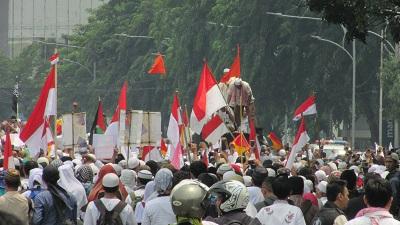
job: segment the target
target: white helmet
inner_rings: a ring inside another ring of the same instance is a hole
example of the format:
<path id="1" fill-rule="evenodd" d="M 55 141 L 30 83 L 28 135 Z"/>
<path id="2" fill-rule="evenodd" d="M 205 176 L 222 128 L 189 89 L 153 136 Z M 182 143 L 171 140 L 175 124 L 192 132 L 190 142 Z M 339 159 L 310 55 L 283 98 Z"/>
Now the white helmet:
<path id="1" fill-rule="evenodd" d="M 228 181 L 222 181 L 218 182 L 211 186 L 209 191 L 211 194 L 216 193 L 218 197 L 222 197 L 222 203 L 219 207 L 222 212 L 227 212 L 238 209 L 245 209 L 249 202 L 249 193 L 245 185 L 238 181 L 234 180 Z"/>

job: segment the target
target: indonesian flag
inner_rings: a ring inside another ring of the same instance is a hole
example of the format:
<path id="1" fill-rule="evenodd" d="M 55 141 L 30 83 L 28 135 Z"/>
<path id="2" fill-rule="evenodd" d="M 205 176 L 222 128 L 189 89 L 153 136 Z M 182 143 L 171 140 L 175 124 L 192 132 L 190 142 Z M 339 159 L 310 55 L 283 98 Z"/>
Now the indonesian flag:
<path id="1" fill-rule="evenodd" d="M 142 159 L 146 162 L 150 160 L 152 160 L 158 162 L 162 161 L 163 159 L 161 155 L 160 150 L 155 146 L 144 146 L 143 149 L 142 155 Z"/>
<path id="2" fill-rule="evenodd" d="M 43 128 L 42 137 L 42 148 L 46 156 L 53 157 L 55 156 L 55 145 L 52 133 L 50 129 L 48 119 L 45 119 L 44 130 Z"/>
<path id="3" fill-rule="evenodd" d="M 56 111 L 57 101 L 55 83 L 55 68 L 56 67 L 52 66 L 47 78 L 42 89 L 38 100 L 25 126 L 20 135 L 20 139 L 27 145 L 30 151 L 31 155 L 37 154 L 42 146 L 41 144 L 42 136 L 43 131 L 45 122 L 45 118 L 51 115 L 56 115 Z"/>
<path id="4" fill-rule="evenodd" d="M 254 154 L 256 159 L 258 160 L 260 159 L 260 155 L 261 147 L 257 137 L 256 130 L 254 124 L 254 120 L 252 119 L 250 119 L 249 122 L 250 131 L 249 138 L 250 141 L 254 141 L 255 145 L 254 146 Z"/>
<path id="5" fill-rule="evenodd" d="M 204 125 L 207 121 L 212 115 L 214 113 L 221 108 L 226 106 L 226 103 L 222 94 L 215 80 L 215 79 L 206 63 L 204 64 L 199 84 L 196 95 L 194 100 L 193 107 L 190 120 L 191 128 L 195 133 L 200 134 L 202 129 Z"/>
<path id="6" fill-rule="evenodd" d="M 164 75 L 166 74 L 166 70 L 163 57 L 160 53 L 158 53 L 154 61 L 152 66 L 148 72 L 150 74 L 157 74 Z"/>
<path id="7" fill-rule="evenodd" d="M 272 148 L 276 150 L 278 150 L 282 149 L 283 146 L 281 141 L 276 135 L 274 132 L 270 132 L 267 137 L 271 140 L 272 144 Z"/>
<path id="8" fill-rule="evenodd" d="M 172 156 L 171 159 L 171 163 L 176 169 L 180 169 L 181 168 L 183 164 L 183 160 L 181 144 L 180 139 L 180 128 L 182 124 L 182 120 L 181 118 L 179 100 L 177 94 L 175 94 L 174 97 L 171 109 L 171 113 L 167 132 L 167 136 L 171 143 L 171 150 L 170 155 Z"/>
<path id="9" fill-rule="evenodd" d="M 315 101 L 316 97 L 313 95 L 312 95 L 301 104 L 295 111 L 293 120 L 296 121 L 300 119 L 303 116 L 316 114 L 317 113 Z"/>
<path id="10" fill-rule="evenodd" d="M 11 141 L 10 134 L 8 130 L 6 133 L 6 137 L 4 149 L 4 150 L 3 169 L 6 170 L 10 169 L 14 169 L 15 167 L 13 157 L 13 153 Z"/>
<path id="11" fill-rule="evenodd" d="M 52 66 L 53 65 L 54 65 L 58 63 L 59 59 L 59 53 L 56 53 L 52 55 L 49 59 L 49 60 Z"/>
<path id="12" fill-rule="evenodd" d="M 246 139 L 243 134 L 243 133 L 238 134 L 232 142 L 233 146 L 234 144 L 234 149 L 238 152 L 239 156 L 243 154 L 241 153 L 248 151 L 251 147 Z"/>
<path id="13" fill-rule="evenodd" d="M 219 115 L 214 115 L 204 126 L 201 133 L 202 134 L 202 138 L 208 142 L 208 143 L 212 143 L 213 145 L 217 144 L 221 137 L 223 135 L 229 131 Z"/>
<path id="14" fill-rule="evenodd" d="M 128 87 L 127 81 L 125 81 L 121 89 L 119 97 L 118 104 L 114 113 L 111 121 L 105 132 L 106 135 L 110 135 L 113 136 L 114 145 L 118 145 L 119 133 L 119 128 L 120 116 L 121 112 L 125 114 L 127 107 L 126 101 L 127 89 L 127 85 Z"/>
<path id="15" fill-rule="evenodd" d="M 295 138 L 291 151 L 286 163 L 286 168 L 292 169 L 290 168 L 292 167 L 297 154 L 301 151 L 303 147 L 307 144 L 310 139 L 307 133 L 305 124 L 304 119 L 304 117 L 302 117 L 301 122 L 296 135 Z"/>
<path id="16" fill-rule="evenodd" d="M 220 81 L 222 83 L 226 83 L 231 79 L 229 78 L 236 77 L 240 77 L 241 72 L 240 65 L 240 49 L 238 44 L 237 49 L 237 54 L 228 72 L 224 73 Z"/>

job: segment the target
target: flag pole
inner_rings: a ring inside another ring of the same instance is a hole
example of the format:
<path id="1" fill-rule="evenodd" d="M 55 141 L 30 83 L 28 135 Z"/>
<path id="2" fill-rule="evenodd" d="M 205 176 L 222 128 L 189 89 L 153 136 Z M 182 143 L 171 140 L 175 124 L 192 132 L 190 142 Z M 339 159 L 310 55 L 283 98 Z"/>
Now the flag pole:
<path id="1" fill-rule="evenodd" d="M 55 91 L 56 99 L 58 99 L 58 93 L 57 95 L 58 89 L 58 81 L 57 83 L 58 77 L 58 66 L 57 64 L 59 63 L 56 63 L 52 66 L 54 66 L 55 76 Z M 57 115 L 54 115 L 54 130 L 55 138 L 57 133 L 57 127 L 56 129 L 57 125 L 56 126 L 57 122 Z M 54 54 L 57 54 L 58 52 L 57 48 L 54 49 Z M 57 100 L 56 102 L 56 113 L 57 111 Z M 56 140 L 56 138 L 53 139 Z"/>

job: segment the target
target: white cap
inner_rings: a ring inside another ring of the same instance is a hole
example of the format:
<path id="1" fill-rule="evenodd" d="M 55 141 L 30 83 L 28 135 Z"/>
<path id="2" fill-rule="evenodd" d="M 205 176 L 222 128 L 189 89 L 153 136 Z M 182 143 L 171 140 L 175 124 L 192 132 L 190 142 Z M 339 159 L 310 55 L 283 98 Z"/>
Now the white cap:
<path id="1" fill-rule="evenodd" d="M 119 179 L 117 175 L 113 173 L 110 173 L 106 174 L 103 178 L 102 183 L 103 187 L 114 188 L 112 187 L 117 187 L 119 184 Z"/>
<path id="2" fill-rule="evenodd" d="M 276 177 L 276 171 L 274 169 L 270 168 L 266 168 L 268 172 L 268 177 Z"/>
<path id="3" fill-rule="evenodd" d="M 249 176 L 243 176 L 244 183 L 246 187 L 248 187 L 252 186 L 252 178 Z"/>
<path id="4" fill-rule="evenodd" d="M 111 164 L 117 175 L 120 176 L 121 175 L 122 167 L 117 164 Z"/>
<path id="5" fill-rule="evenodd" d="M 315 176 L 316 176 L 318 182 L 323 181 L 325 181 L 327 178 L 326 174 L 323 170 L 319 170 L 315 172 Z"/>
<path id="6" fill-rule="evenodd" d="M 153 176 L 151 172 L 147 170 L 140 170 L 138 173 L 138 178 L 150 180 L 154 179 L 153 178 Z"/>
<path id="7" fill-rule="evenodd" d="M 325 181 L 321 181 L 317 186 L 316 188 L 321 192 L 324 193 L 326 193 L 327 184 L 329 184 Z"/>
<path id="8" fill-rule="evenodd" d="M 129 169 L 134 169 L 139 166 L 140 163 L 138 159 L 136 158 L 131 158 L 129 159 L 127 164 Z"/>
<path id="9" fill-rule="evenodd" d="M 49 164 L 49 160 L 45 157 L 39 157 L 37 160 L 37 162 L 38 164 L 45 163 L 48 165 Z"/>
<path id="10" fill-rule="evenodd" d="M 119 161 L 118 165 L 122 166 L 121 167 L 125 169 L 127 166 L 127 161 L 126 160 L 122 160 L 120 161 Z"/>
<path id="11" fill-rule="evenodd" d="M 231 70 L 228 68 L 226 68 L 222 71 L 225 73 L 229 72 Z"/>
<path id="12" fill-rule="evenodd" d="M 242 82 L 241 78 L 237 78 L 236 80 L 235 78 L 234 85 L 238 86 L 241 85 L 241 80 Z"/>
<path id="13" fill-rule="evenodd" d="M 284 149 L 280 149 L 282 150 L 279 150 L 279 155 L 283 157 L 284 156 L 286 156 L 286 151 Z"/>

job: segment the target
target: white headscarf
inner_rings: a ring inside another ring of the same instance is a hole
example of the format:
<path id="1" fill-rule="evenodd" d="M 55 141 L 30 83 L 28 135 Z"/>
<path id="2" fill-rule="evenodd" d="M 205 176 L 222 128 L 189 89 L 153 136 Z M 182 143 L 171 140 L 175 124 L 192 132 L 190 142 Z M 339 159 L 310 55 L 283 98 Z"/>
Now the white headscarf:
<path id="1" fill-rule="evenodd" d="M 127 169 L 123 169 L 121 172 L 121 176 L 120 179 L 121 181 L 125 187 L 128 193 L 134 192 L 134 191 L 136 184 L 136 172 L 132 171 L 134 170 Z"/>
<path id="2" fill-rule="evenodd" d="M 156 174 L 154 179 L 155 187 L 156 191 L 161 194 L 168 190 L 170 190 L 172 187 L 172 180 L 173 176 L 172 171 L 166 168 L 162 168 L 164 169 L 160 169 Z"/>
<path id="3" fill-rule="evenodd" d="M 87 198 L 85 190 L 82 184 L 75 178 L 73 170 L 71 166 L 69 165 L 63 165 L 58 168 L 59 172 L 60 179 L 58 181 L 58 185 L 65 189 L 65 190 L 73 195 L 77 201 L 78 213 L 81 208 L 81 207 L 87 204 Z"/>
<path id="4" fill-rule="evenodd" d="M 29 189 L 32 189 L 38 187 L 34 185 L 34 183 L 35 181 L 39 183 L 42 189 L 46 188 L 45 184 L 42 179 L 42 177 L 43 169 L 39 168 L 35 168 L 31 170 L 30 169 L 29 176 L 28 185 Z"/>

